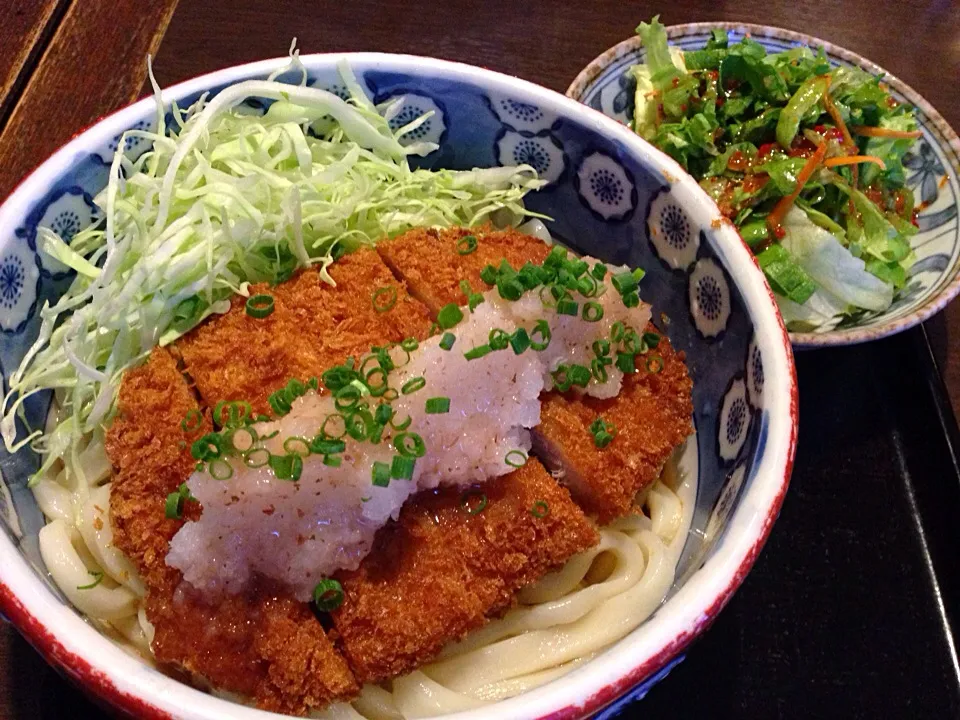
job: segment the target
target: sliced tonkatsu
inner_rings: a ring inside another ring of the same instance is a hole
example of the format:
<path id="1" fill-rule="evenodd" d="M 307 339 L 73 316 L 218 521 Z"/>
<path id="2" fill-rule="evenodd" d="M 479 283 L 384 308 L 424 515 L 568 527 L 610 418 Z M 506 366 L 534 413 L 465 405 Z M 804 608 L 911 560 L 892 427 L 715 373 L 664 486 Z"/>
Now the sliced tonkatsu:
<path id="1" fill-rule="evenodd" d="M 661 334 L 648 356 L 655 359 L 648 369 L 646 356 L 637 356 L 636 373 L 626 375 L 620 395 L 603 401 L 572 392 L 544 394 L 540 426 L 534 429 L 536 447 L 549 469 L 564 479 L 580 504 L 603 524 L 632 511 L 637 494 L 656 480 L 671 453 L 692 431 L 692 385 L 681 353 L 675 352 L 666 336 Z M 480 276 L 486 265 L 499 265 L 504 258 L 517 271 L 527 262 L 541 263 L 550 250 L 541 240 L 514 230 L 484 231 L 453 228 L 442 230 L 417 229 L 378 244 L 377 249 L 388 265 L 405 281 L 410 292 L 434 310 L 449 302 L 466 305 L 468 299 L 459 280 L 466 278 L 473 289 L 487 290 L 490 286 Z M 617 440 L 602 448 L 596 446 L 591 426 L 600 417 L 616 426 Z"/>
<path id="2" fill-rule="evenodd" d="M 304 270 L 286 282 L 273 286 L 261 284 L 250 287 L 250 296 L 267 295 L 273 311 L 261 318 L 247 312 L 245 296 L 234 296 L 230 312 L 210 319 L 176 343 L 176 351 L 180 353 L 204 403 L 210 407 L 223 400 L 250 401 L 255 413 L 270 413 L 267 397 L 294 377 L 305 381 L 352 356 L 360 356 L 376 344 L 426 337 L 431 324 L 427 309 L 408 294 L 403 283 L 397 280 L 372 249 L 362 249 L 338 259 L 328 270 L 336 286 L 322 280 L 317 269 Z"/>

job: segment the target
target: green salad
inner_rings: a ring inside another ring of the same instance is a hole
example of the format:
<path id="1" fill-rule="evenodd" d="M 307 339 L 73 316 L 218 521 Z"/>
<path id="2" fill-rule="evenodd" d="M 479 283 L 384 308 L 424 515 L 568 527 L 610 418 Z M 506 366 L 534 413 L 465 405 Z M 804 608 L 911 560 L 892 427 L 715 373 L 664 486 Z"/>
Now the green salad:
<path id="1" fill-rule="evenodd" d="M 636 84 L 633 130 L 678 161 L 699 182 L 753 250 L 776 295 L 790 331 L 827 331 L 888 308 L 904 285 L 914 258 L 909 239 L 917 232 L 914 196 L 907 187 L 902 158 L 920 136 L 913 107 L 897 101 L 880 79 L 858 68 L 830 65 L 823 51 L 800 47 L 771 55 L 751 37 L 732 44 L 723 30 L 714 30 L 704 49 L 683 52 L 668 45 L 665 27 L 655 19 L 636 28 L 646 49 L 646 63 L 630 68 Z"/>

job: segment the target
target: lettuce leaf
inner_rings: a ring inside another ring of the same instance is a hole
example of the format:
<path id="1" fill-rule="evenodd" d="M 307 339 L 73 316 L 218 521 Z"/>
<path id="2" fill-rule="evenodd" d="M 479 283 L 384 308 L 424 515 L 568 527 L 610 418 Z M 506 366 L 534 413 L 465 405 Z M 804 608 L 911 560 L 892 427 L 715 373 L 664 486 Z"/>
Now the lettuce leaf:
<path id="1" fill-rule="evenodd" d="M 864 260 L 856 257 L 831 234 L 811 221 L 801 209 L 794 207 L 785 217 L 783 227 L 785 234 L 780 243 L 787 250 L 818 285 L 843 303 L 870 310 L 880 311 L 889 307 L 893 298 L 893 286 L 869 271 Z"/>

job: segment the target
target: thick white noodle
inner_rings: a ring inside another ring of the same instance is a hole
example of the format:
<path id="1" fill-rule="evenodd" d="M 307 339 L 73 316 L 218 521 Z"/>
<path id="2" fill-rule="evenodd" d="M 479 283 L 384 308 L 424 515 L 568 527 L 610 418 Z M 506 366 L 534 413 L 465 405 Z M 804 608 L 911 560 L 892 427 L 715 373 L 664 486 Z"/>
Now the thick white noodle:
<path id="1" fill-rule="evenodd" d="M 353 703 L 339 703 L 311 715 L 326 720 L 399 720 L 421 718 L 475 708 L 527 691 L 556 679 L 599 654 L 640 625 L 659 607 L 675 580 L 675 568 L 691 525 L 696 489 L 695 478 L 681 477 L 673 460 L 643 499 L 645 513 L 621 519 L 600 530 L 601 543 L 519 593 L 517 606 L 501 618 L 446 648 L 436 661 L 383 687 L 367 686 Z M 149 660 L 153 629 L 145 615 L 143 604 L 144 587 L 131 562 L 113 546 L 109 507 L 109 470 L 101 437 L 92 434 L 79 452 L 65 464 L 58 462 L 32 486 L 35 497 L 48 522 L 39 535 L 40 552 L 52 578 L 71 602 L 116 641 Z M 102 576 L 96 586 L 81 590 Z"/>

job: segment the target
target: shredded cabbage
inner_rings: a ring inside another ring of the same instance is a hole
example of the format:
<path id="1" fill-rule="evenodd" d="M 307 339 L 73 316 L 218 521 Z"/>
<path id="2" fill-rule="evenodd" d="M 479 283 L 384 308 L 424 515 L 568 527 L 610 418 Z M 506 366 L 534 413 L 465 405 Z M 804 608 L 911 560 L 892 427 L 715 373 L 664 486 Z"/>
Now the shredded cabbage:
<path id="1" fill-rule="evenodd" d="M 780 243 L 820 287 L 830 294 L 831 305 L 838 301 L 843 305 L 849 305 L 874 311 L 883 311 L 891 305 L 894 288 L 866 270 L 864 261 L 856 257 L 829 232 L 811 221 L 802 209 L 793 207 L 782 222 L 785 234 Z"/>
<path id="2" fill-rule="evenodd" d="M 183 110 L 174 104 L 171 127 L 164 126 L 164 102 L 151 72 L 157 106 L 157 131 L 128 131 L 118 141 L 121 150 L 129 137 L 147 138 L 154 146 L 134 161 L 117 149 L 106 188 L 96 198 L 106 221 L 76 234 L 68 243 L 47 228 L 39 231 L 39 249 L 78 272 L 70 287 L 54 305 L 44 304 L 38 338 L 11 377 L 0 426 L 7 451 L 14 452 L 27 443 L 46 455 L 42 472 L 109 417 L 123 372 L 144 360 L 154 346 L 171 342 L 213 313 L 226 312 L 233 293 L 247 294 L 247 283 L 284 280 L 298 268 L 318 264 L 323 280 L 334 283 L 325 270 L 342 253 L 417 226 L 475 225 L 496 218 L 515 224 L 533 214 L 524 209 L 523 196 L 544 184 L 530 165 L 463 171 L 410 169 L 408 156 L 433 151 L 431 143 L 404 144 L 403 138 L 428 119 L 428 114 L 393 132 L 388 121 L 398 109 L 395 103 L 374 108 L 345 64 L 339 68 L 351 100 L 306 85 L 306 73 L 294 50 L 290 62 L 265 81 L 243 81 Z M 18 441 L 15 420 L 28 397 L 45 390 L 56 391 L 63 420 L 46 438 L 38 429 Z M 240 103 L 251 97 L 274 100 L 263 115 Z M 286 71 L 302 72 L 299 86 L 274 79 Z"/>

